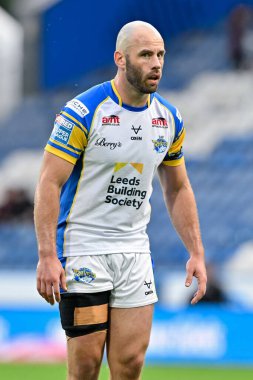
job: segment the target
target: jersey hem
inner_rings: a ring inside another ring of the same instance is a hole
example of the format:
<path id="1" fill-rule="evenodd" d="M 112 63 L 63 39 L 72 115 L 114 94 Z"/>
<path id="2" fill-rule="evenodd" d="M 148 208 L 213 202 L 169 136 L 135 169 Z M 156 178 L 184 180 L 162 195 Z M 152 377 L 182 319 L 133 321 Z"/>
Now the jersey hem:
<path id="1" fill-rule="evenodd" d="M 137 248 L 129 250 L 130 249 L 124 249 L 124 248 L 116 250 L 108 250 L 104 251 L 100 250 L 92 251 L 72 252 L 73 253 L 64 254 L 60 253 L 59 256 L 62 257 L 71 257 L 82 256 L 97 255 L 116 254 L 138 253 L 149 254 L 151 253 L 150 249 L 144 249 L 146 250 L 137 247 Z"/>

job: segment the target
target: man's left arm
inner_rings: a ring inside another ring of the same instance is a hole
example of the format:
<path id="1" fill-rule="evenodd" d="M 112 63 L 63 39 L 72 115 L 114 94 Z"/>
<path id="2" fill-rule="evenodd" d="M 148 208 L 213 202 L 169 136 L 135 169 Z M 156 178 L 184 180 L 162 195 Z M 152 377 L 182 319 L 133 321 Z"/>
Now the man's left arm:
<path id="1" fill-rule="evenodd" d="M 206 291 L 206 284 L 207 280 L 204 255 L 204 250 L 201 237 L 197 208 L 194 195 L 187 173 L 184 161 L 179 166 L 169 166 L 162 164 L 158 167 L 158 172 L 164 196 L 165 203 L 174 226 L 189 253 L 190 257 L 186 265 L 187 276 L 185 284 L 187 287 L 191 285 L 193 276 L 198 280 L 198 289 L 193 298 L 190 304 L 196 304 L 204 295 Z"/>

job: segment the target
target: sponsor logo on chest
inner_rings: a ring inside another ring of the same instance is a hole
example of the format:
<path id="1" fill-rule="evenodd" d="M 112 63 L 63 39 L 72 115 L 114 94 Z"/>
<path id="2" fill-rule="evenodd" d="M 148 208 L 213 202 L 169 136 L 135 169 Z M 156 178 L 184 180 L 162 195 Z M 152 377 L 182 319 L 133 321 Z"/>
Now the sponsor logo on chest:
<path id="1" fill-rule="evenodd" d="M 141 130 L 142 130 L 141 125 L 140 125 L 137 127 L 136 128 L 133 124 L 131 130 L 134 130 L 132 131 L 136 134 L 132 136 L 131 135 L 131 140 L 138 140 L 136 141 L 140 140 L 138 141 L 142 140 L 142 136 L 138 135 Z"/>
<path id="2" fill-rule="evenodd" d="M 166 119 L 162 117 L 157 117 L 159 118 L 153 118 L 152 121 L 152 127 L 155 128 L 167 129 L 168 127 L 168 123 Z"/>
<path id="3" fill-rule="evenodd" d="M 118 141 L 119 142 L 111 142 L 107 141 L 105 137 L 100 137 L 96 140 L 95 145 L 96 146 L 103 147 L 107 148 L 111 150 L 113 150 L 117 148 L 120 148 L 122 145 L 122 143 Z"/>
<path id="4" fill-rule="evenodd" d="M 120 120 L 119 116 L 113 115 L 109 115 L 111 116 L 103 116 L 102 119 L 102 126 L 119 126 L 120 124 Z"/>
<path id="5" fill-rule="evenodd" d="M 144 165 L 142 163 L 130 162 L 132 163 L 124 162 L 116 162 L 114 168 L 114 173 L 111 178 L 110 182 L 107 189 L 107 194 L 104 202 L 113 206 L 126 207 L 131 207 L 137 210 L 139 210 L 143 203 L 147 195 L 147 191 L 141 189 L 141 178 L 138 179 L 136 175 L 128 177 L 122 176 L 117 173 L 126 166 L 129 165 L 140 174 L 142 174 Z"/>

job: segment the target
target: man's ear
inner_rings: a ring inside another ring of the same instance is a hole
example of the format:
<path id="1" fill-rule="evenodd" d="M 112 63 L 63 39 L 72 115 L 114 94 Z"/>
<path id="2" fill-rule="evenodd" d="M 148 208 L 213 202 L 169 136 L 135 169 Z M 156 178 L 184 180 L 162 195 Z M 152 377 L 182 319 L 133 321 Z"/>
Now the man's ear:
<path id="1" fill-rule="evenodd" d="M 126 62 L 125 55 L 121 52 L 119 51 L 115 51 L 114 56 L 114 60 L 117 67 L 122 70 L 125 70 Z"/>

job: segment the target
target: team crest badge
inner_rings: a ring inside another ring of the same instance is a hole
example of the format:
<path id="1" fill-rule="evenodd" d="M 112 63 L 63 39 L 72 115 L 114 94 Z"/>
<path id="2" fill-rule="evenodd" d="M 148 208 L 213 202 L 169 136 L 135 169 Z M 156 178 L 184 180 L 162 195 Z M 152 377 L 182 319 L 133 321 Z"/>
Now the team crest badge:
<path id="1" fill-rule="evenodd" d="M 72 270 L 74 274 L 73 280 L 78 282 L 89 283 L 90 283 L 95 280 L 96 276 L 96 274 L 92 272 L 93 271 L 88 268 L 85 267 L 78 269 L 72 269 Z"/>
<path id="2" fill-rule="evenodd" d="M 152 140 L 152 141 L 154 145 L 154 150 L 158 153 L 162 153 L 166 151 L 168 144 L 166 140 L 163 138 L 165 137 L 159 136 L 160 137 L 156 140 Z"/>

